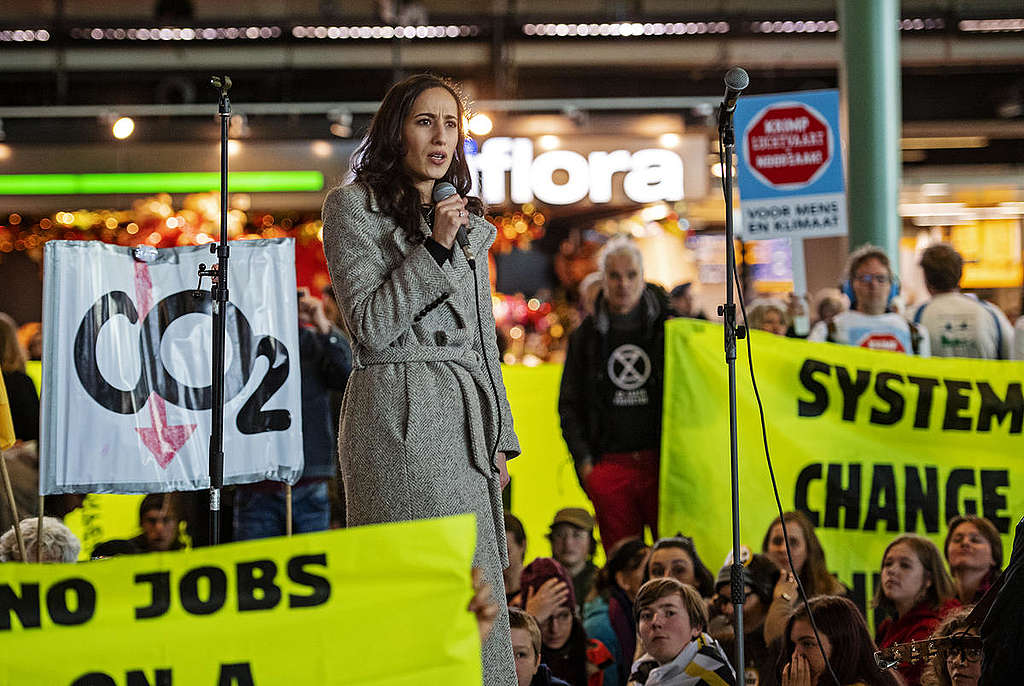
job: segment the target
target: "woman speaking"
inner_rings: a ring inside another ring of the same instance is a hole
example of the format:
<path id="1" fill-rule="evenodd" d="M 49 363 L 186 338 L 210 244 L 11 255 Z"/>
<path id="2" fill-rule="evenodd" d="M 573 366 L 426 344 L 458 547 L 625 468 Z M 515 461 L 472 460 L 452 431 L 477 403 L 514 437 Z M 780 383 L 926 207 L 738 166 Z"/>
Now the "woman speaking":
<path id="1" fill-rule="evenodd" d="M 481 200 L 467 195 L 472 185 L 463 147 L 463 104 L 453 84 L 433 76 L 418 74 L 390 88 L 353 160 L 354 183 L 331 190 L 323 205 L 324 245 L 335 292 L 352 344 L 354 362 L 342 409 L 339 450 L 349 526 L 437 517 L 470 512 L 477 516 L 477 539 L 474 560 L 499 598 L 507 559 L 501 493 L 508 479 L 504 460 L 520 453 L 500 373 L 486 256 L 497 230 L 483 218 Z M 499 616 L 482 649 L 485 684 L 515 685 L 516 680 L 506 608 L 500 603 Z M 458 233 L 480 267 L 473 268 L 456 242 Z M 434 193 L 435 184 L 444 181 L 454 186 L 454 191 Z"/>

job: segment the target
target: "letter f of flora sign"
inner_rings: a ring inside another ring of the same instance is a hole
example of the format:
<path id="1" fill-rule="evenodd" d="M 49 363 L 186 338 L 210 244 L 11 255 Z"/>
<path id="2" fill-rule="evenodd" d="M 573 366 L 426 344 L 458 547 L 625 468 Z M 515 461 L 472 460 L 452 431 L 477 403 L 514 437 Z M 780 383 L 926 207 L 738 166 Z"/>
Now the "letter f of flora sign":
<path id="1" fill-rule="evenodd" d="M 804 238 L 843 235 L 847 233 L 846 204 L 842 154 L 839 132 L 839 107 L 838 90 L 828 90 L 741 98 L 738 104 L 735 119 L 739 164 L 737 173 L 742 217 L 742 237 L 746 240 L 760 240 L 772 238 Z"/>

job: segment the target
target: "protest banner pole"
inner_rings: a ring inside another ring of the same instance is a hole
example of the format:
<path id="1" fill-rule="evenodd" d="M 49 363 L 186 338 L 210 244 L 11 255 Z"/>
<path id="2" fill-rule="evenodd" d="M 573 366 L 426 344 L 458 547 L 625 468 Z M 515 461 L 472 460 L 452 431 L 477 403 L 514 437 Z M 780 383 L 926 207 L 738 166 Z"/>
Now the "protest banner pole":
<path id="1" fill-rule="evenodd" d="M 794 319 L 792 323 L 794 331 L 798 337 L 806 337 L 809 333 L 809 314 L 808 309 L 810 300 L 808 294 L 804 247 L 804 238 L 794 237 L 789 239 L 791 251 L 791 267 L 794 297 L 798 299 L 801 307 L 798 314 L 794 314 Z"/>
<path id="2" fill-rule="evenodd" d="M 0 471 L 2 475 L 6 495 L 14 524 L 14 530 L 20 555 L 22 561 L 26 561 L 26 551 L 22 534 L 20 527 L 20 519 L 18 515 L 17 508 L 13 493 L 13 490 L 5 458 L 2 451 L 0 451 Z"/>
<path id="3" fill-rule="evenodd" d="M 293 530 L 292 518 L 293 506 L 293 492 L 291 484 L 286 483 L 286 536 L 292 536 Z"/>
<path id="4" fill-rule="evenodd" d="M 37 531 L 36 535 L 37 539 L 36 551 L 37 555 L 37 562 L 42 563 L 42 548 L 44 521 L 45 495 L 41 494 L 40 493 L 38 503 L 38 514 Z M 26 557 L 25 561 L 28 561 Z"/>

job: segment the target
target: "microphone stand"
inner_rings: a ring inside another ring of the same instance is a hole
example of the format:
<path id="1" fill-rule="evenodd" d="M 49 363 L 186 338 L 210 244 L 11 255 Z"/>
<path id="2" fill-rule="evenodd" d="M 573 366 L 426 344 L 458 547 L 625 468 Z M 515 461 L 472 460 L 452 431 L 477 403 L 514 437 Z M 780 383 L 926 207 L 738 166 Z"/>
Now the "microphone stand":
<path id="1" fill-rule="evenodd" d="M 728 368 L 730 427 L 730 455 L 733 541 L 731 573 L 731 598 L 734 609 L 736 669 L 738 684 L 745 672 L 743 607 L 745 600 L 743 577 L 744 566 L 740 560 L 739 485 L 736 396 L 736 375 L 737 339 L 746 337 L 746 326 L 736 326 L 736 308 L 734 300 L 735 268 L 732 161 L 735 148 L 735 134 L 733 124 L 734 107 L 729 109 L 724 101 L 719 111 L 719 135 L 721 162 L 723 169 L 722 181 L 726 211 L 726 304 L 718 307 L 718 315 L 723 317 L 725 358 Z"/>
<path id="2" fill-rule="evenodd" d="M 219 115 L 221 122 L 220 150 L 221 154 L 220 203 L 220 226 L 218 242 L 210 245 L 210 252 L 219 258 L 216 267 L 207 269 L 205 264 L 199 263 L 198 270 L 200 285 L 204 276 L 211 277 L 211 292 L 213 304 L 212 372 L 212 420 L 209 448 L 209 510 L 210 516 L 209 525 L 210 545 L 217 545 L 220 541 L 220 518 L 224 455 L 223 450 L 225 351 L 226 325 L 226 309 L 229 301 L 228 278 L 229 249 L 227 231 L 228 215 L 228 136 L 231 108 L 228 92 L 231 86 L 231 78 L 214 76 L 209 83 L 219 90 Z"/>

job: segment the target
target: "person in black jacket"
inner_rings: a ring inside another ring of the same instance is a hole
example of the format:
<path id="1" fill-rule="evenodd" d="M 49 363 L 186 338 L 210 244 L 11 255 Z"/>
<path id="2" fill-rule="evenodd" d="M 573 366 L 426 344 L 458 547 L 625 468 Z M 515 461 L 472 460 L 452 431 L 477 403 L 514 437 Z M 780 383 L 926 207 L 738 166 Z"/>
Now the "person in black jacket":
<path id="1" fill-rule="evenodd" d="M 606 244 L 600 256 L 603 290 L 596 303 L 594 314 L 587 316 L 570 337 L 560 390 L 559 409 L 562 432 L 573 459 L 580 482 L 593 504 L 606 553 L 622 538 L 642 535 L 646 525 L 657 540 L 658 485 L 664 358 L 664 323 L 669 315 L 668 299 L 662 288 L 644 282 L 642 258 L 636 246 L 626 238 L 613 238 Z"/>
<path id="2" fill-rule="evenodd" d="M 293 488 L 293 532 L 298 533 L 327 530 L 330 523 L 328 480 L 335 475 L 335 443 L 330 406 L 330 390 L 344 391 L 352 365 L 351 348 L 341 332 L 326 318 L 322 301 L 302 291 L 299 300 L 299 357 L 301 374 L 303 447 L 304 465 L 302 476 Z M 245 540 L 286 534 L 285 486 L 275 481 L 264 481 L 239 487 L 235 494 L 235 540 Z"/>

